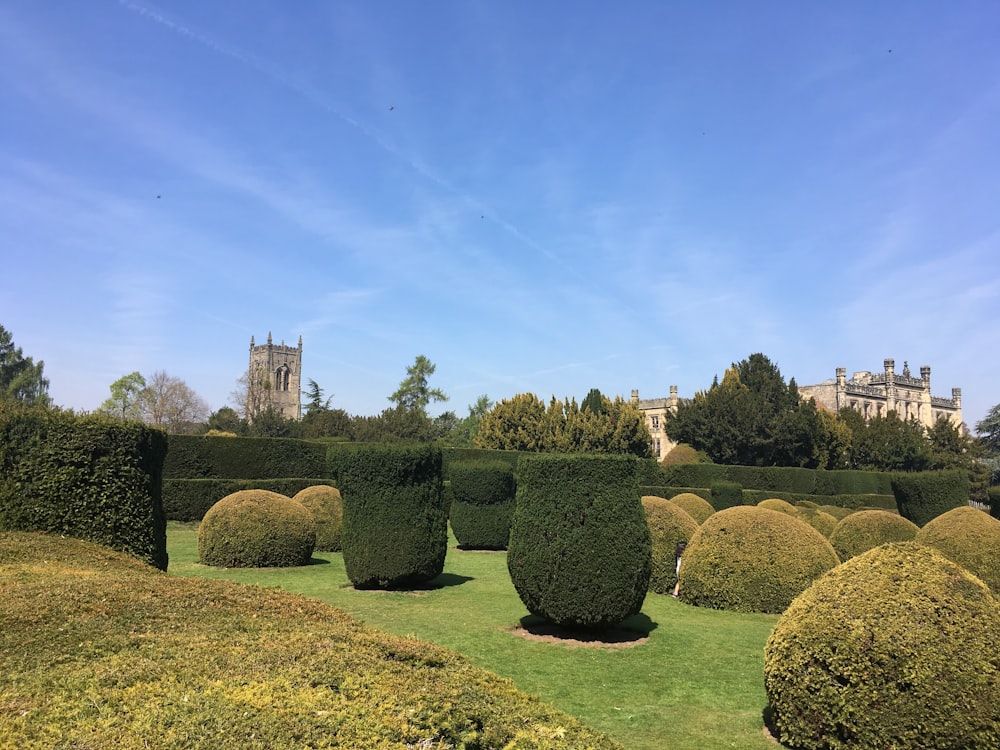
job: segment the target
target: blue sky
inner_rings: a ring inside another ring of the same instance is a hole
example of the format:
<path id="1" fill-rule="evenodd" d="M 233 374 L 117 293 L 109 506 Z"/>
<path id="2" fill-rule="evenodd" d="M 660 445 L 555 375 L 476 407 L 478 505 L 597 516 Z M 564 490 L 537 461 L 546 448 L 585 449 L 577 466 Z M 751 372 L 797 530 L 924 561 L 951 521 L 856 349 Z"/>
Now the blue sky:
<path id="1" fill-rule="evenodd" d="M 1000 6 L 993 2 L 693 3 L 631 2 L 193 2 L 9 0 L 0 5 L 0 321 L 29 356 L 43 360 L 57 404 L 95 409 L 121 374 L 162 370 L 183 379 L 215 409 L 227 404 L 248 362 L 249 340 L 304 341 L 304 372 L 352 414 L 378 414 L 419 353 L 438 366 L 431 382 L 452 397 L 445 405 L 462 416 L 481 393 L 497 400 L 522 392 L 582 398 L 594 386 L 608 395 L 666 396 L 672 383 L 689 397 L 735 362 L 761 351 L 802 386 L 833 378 L 835 368 L 881 371 L 884 357 L 930 367 L 935 396 L 961 386 L 970 427 L 1000 398 Z"/>

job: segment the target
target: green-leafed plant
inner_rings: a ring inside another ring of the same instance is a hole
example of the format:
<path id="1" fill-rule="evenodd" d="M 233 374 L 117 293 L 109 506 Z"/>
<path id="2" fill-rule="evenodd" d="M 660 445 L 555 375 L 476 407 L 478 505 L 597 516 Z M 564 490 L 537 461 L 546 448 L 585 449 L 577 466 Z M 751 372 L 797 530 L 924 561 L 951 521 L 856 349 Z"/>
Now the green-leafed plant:
<path id="1" fill-rule="evenodd" d="M 649 591 L 661 594 L 668 594 L 672 592 L 677 580 L 676 552 L 678 543 L 682 542 L 687 543 L 698 527 L 698 523 L 682 508 L 664 498 L 653 496 L 643 496 L 642 503 L 652 539 L 652 568 L 649 584 Z"/>
<path id="2" fill-rule="evenodd" d="M 710 487 L 711 497 L 711 504 L 716 511 L 732 507 L 738 506 L 743 504 L 743 493 L 742 486 L 738 482 L 721 479 L 712 480 Z"/>
<path id="3" fill-rule="evenodd" d="M 327 485 L 315 485 L 299 491 L 292 498 L 299 502 L 312 512 L 316 525 L 316 551 L 341 551 L 341 536 L 343 520 L 343 507 L 341 494 L 338 489 Z"/>
<path id="4" fill-rule="evenodd" d="M 765 648 L 764 681 L 780 742 L 795 748 L 842 750 L 853 748 L 1000 748 L 1000 664 L 997 657 L 996 633 L 1000 631 L 1000 603 L 984 584 L 936 551 L 914 543 L 888 543 L 851 559 L 813 584 L 782 615 Z"/>
<path id="5" fill-rule="evenodd" d="M 252 490 L 238 491 L 222 499 L 207 512 L 199 527 L 198 544 L 200 561 L 204 564 L 220 567 L 285 567 L 306 565 L 311 558 L 316 540 L 316 523 L 311 512 L 300 503 L 288 497 L 265 490 Z"/>
<path id="6" fill-rule="evenodd" d="M 967 506 L 953 509 L 930 521 L 915 534 L 915 541 L 934 548 L 984 581 L 994 593 L 1000 596 L 1000 520 L 994 519 L 983 511 Z"/>
<path id="7" fill-rule="evenodd" d="M 892 479 L 892 489 L 900 515 L 912 521 L 918 526 L 922 526 L 934 518 L 954 508 L 969 505 L 969 478 L 966 470 L 946 470 L 895 474 Z"/>
<path id="8" fill-rule="evenodd" d="M 621 745 L 446 648 L 376 631 L 313 597 L 228 582 L 163 575 L 127 557 L 88 543 L 45 534 L 0 534 L 0 580 L 4 581 L 0 616 L 0 747 L 21 750 L 48 750 L 52 748 L 209 748 L 216 750 L 259 748 L 377 748 L 381 750 L 488 748 L 568 750 L 622 750 Z M 330 575 L 318 570 L 316 580 Z"/>
<path id="9" fill-rule="evenodd" d="M 133 555 L 161 569 L 167 569 L 166 524 L 162 503 L 162 467 L 167 448 L 167 434 L 137 422 L 126 422 L 99 415 L 76 416 L 72 413 L 38 407 L 22 408 L 0 401 L 0 530 L 44 531 L 90 540 Z"/>
<path id="10" fill-rule="evenodd" d="M 821 505 L 818 509 L 834 517 L 839 521 L 855 512 L 854 509 L 833 505 Z"/>
<path id="11" fill-rule="evenodd" d="M 741 506 L 718 512 L 703 523 L 691 539 L 685 551 L 680 572 L 680 598 L 690 604 L 718 609 L 778 614 L 784 611 L 793 599 L 821 575 L 837 565 L 839 560 L 829 541 L 809 525 L 791 515 L 754 506 Z"/>
<path id="12" fill-rule="evenodd" d="M 339 484 L 344 504 L 342 547 L 347 575 L 357 589 L 389 589 L 415 586 L 431 581 L 442 572 L 447 549 L 447 521 L 442 491 L 442 461 L 440 449 L 428 445 L 388 444 L 369 444 L 342 451 L 339 457 Z"/>
<path id="13" fill-rule="evenodd" d="M 454 462 L 450 467 L 450 481 L 453 499 L 450 511 L 450 523 L 460 547 L 471 549 L 506 549 L 508 542 L 515 499 L 514 469 L 508 461 L 488 460 Z"/>
<path id="14" fill-rule="evenodd" d="M 640 611 L 647 591 L 651 566 L 651 540 L 638 489 L 635 458 L 625 456 L 536 454 L 522 456 L 517 467 L 517 496 L 508 552 L 508 568 L 513 584 L 529 612 L 563 627 L 603 630 L 616 625 Z"/>
<path id="15" fill-rule="evenodd" d="M 795 506 L 795 515 L 821 533 L 824 537 L 829 538 L 837 525 L 838 520 L 833 516 L 816 508 L 812 508 L 804 506 Z"/>
<path id="16" fill-rule="evenodd" d="M 919 529 L 914 523 L 896 514 L 880 510 L 865 510 L 851 513 L 840 520 L 830 536 L 830 540 L 840 559 L 844 562 L 884 543 L 913 541 Z"/>
<path id="17" fill-rule="evenodd" d="M 670 498 L 670 502 L 672 502 L 684 511 L 698 523 L 702 523 L 716 511 L 711 503 L 703 498 L 693 493 L 681 493 Z"/>
<path id="18" fill-rule="evenodd" d="M 163 507 L 167 520 L 187 522 L 200 521 L 208 510 L 219 500 L 226 496 L 245 489 L 263 489 L 292 497 L 302 490 L 320 484 L 332 485 L 332 481 L 313 478 L 296 478 L 291 477 L 278 479 L 163 479 Z"/>
<path id="19" fill-rule="evenodd" d="M 796 509 L 794 505 L 782 499 L 776 498 L 768 498 L 757 503 L 757 506 L 763 508 L 780 512 L 790 515 L 796 515 Z"/>

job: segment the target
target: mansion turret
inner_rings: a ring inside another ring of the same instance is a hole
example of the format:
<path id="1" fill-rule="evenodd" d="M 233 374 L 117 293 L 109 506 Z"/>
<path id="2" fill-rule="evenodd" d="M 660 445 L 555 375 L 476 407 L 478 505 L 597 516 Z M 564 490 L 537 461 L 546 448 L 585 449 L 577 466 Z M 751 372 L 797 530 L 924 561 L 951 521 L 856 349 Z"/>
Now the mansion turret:
<path id="1" fill-rule="evenodd" d="M 903 420 L 913 419 L 926 427 L 931 427 L 941 417 L 947 418 L 955 426 L 962 426 L 961 388 L 952 388 L 951 399 L 931 395 L 930 366 L 921 366 L 919 378 L 912 376 L 908 364 L 904 362 L 902 373 L 896 374 L 893 359 L 884 359 L 884 373 L 873 374 L 867 371 L 855 372 L 848 381 L 845 367 L 836 368 L 836 378 L 817 385 L 799 386 L 799 394 L 806 399 L 813 397 L 818 404 L 834 412 L 849 408 L 859 411 L 868 419 L 894 412 Z"/>
<path id="2" fill-rule="evenodd" d="M 661 460 L 676 444 L 667 437 L 666 430 L 667 412 L 676 412 L 678 403 L 678 386 L 672 384 L 669 390 L 670 394 L 669 398 L 659 398 L 640 400 L 638 389 L 632 389 L 630 402 L 637 407 L 643 414 L 652 439 L 651 446 L 654 458 Z"/>

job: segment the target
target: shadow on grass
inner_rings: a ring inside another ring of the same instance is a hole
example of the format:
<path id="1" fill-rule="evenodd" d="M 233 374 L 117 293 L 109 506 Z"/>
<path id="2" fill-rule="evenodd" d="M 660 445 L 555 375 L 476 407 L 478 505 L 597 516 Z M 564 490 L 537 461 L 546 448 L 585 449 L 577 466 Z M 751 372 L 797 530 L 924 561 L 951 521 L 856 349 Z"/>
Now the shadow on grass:
<path id="1" fill-rule="evenodd" d="M 518 630 L 523 632 L 526 637 L 552 642 L 560 642 L 572 645 L 623 647 L 638 645 L 648 640 L 649 633 L 659 626 L 643 613 L 627 619 L 617 626 L 602 630 L 590 630 L 560 626 L 533 615 L 528 615 L 521 618 Z"/>
<path id="2" fill-rule="evenodd" d="M 341 588 L 353 588 L 359 591 L 402 593 L 422 593 L 457 586 L 476 579 L 469 576 L 464 576 L 451 573 L 442 573 L 431 581 L 420 583 L 406 584 L 383 588 L 377 586 L 358 588 L 349 583 Z"/>
<path id="3" fill-rule="evenodd" d="M 319 565 L 325 565 L 330 564 L 330 560 L 321 559 L 323 558 L 312 557 L 307 564 L 308 566 Z"/>

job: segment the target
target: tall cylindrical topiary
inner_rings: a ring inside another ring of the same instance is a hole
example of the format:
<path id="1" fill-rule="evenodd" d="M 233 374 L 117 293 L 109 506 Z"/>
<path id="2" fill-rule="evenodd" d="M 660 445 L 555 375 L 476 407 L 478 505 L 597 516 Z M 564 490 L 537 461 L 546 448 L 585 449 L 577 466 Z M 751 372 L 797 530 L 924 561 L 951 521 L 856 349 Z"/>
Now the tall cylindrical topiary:
<path id="1" fill-rule="evenodd" d="M 459 545 L 469 549 L 506 549 L 508 542 L 515 499 L 514 469 L 509 462 L 493 460 L 459 461 L 450 465 L 450 480 L 453 497 L 450 513 L 451 526 Z"/>
<path id="2" fill-rule="evenodd" d="M 650 530 L 652 545 L 652 568 L 648 590 L 662 594 L 672 593 L 677 580 L 677 561 L 676 552 L 678 543 L 682 542 L 687 543 L 698 528 L 698 524 L 689 514 L 676 504 L 658 496 L 643 496 L 642 503 Z"/>
<path id="3" fill-rule="evenodd" d="M 784 746 L 813 749 L 922 748 L 1000 748 L 1000 672 L 996 636 L 1000 629 L 1000 601 L 978 580 L 936 551 L 912 542 L 883 544 L 840 565 L 801 594 L 781 616 L 764 650 L 764 680 L 777 733 Z"/>
<path id="4" fill-rule="evenodd" d="M 301 503 L 312 512 L 317 524 L 316 539 L 316 551 L 340 551 L 343 516 L 342 498 L 338 489 L 327 485 L 314 485 L 303 489 L 294 495 L 293 499 Z"/>
<path id="5" fill-rule="evenodd" d="M 968 505 L 970 488 L 967 470 L 955 469 L 955 470 L 902 473 L 894 475 L 891 480 L 892 491 L 900 514 L 918 526 L 922 526 L 934 518 L 954 508 Z"/>
<path id="6" fill-rule="evenodd" d="M 651 565 L 651 538 L 639 496 L 635 458 L 628 456 L 525 454 L 518 462 L 516 502 L 508 551 L 508 567 L 513 584 L 529 612 L 564 627 L 598 630 L 608 629 L 640 611 L 647 591 Z"/>
<path id="7" fill-rule="evenodd" d="M 427 582 L 441 574 L 447 550 L 447 520 L 443 501 L 441 476 L 442 462 L 440 450 L 428 445 L 371 444 L 357 446 L 339 453 L 339 482 L 343 500 L 342 550 L 347 575 L 356 588 L 403 588 Z"/>
<path id="8" fill-rule="evenodd" d="M 280 494 L 260 489 L 251 489 L 236 492 L 221 499 L 205 514 L 198 531 L 199 560 L 204 564 L 221 567 L 285 567 L 306 565 L 311 558 L 316 538 L 316 523 L 311 512 L 299 502 Z"/>

